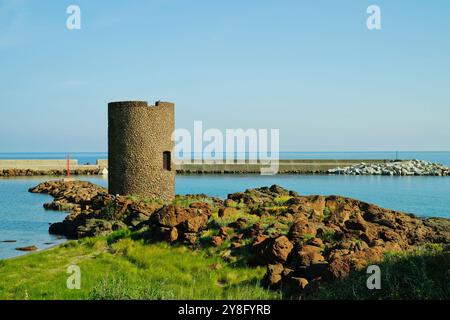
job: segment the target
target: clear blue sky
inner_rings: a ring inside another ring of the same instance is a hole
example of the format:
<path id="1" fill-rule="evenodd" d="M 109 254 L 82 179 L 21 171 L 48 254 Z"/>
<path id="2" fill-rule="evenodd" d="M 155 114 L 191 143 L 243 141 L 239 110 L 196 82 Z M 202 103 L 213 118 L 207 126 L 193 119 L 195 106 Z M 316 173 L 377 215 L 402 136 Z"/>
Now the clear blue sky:
<path id="1" fill-rule="evenodd" d="M 450 0 L 397 0 L 286 1 L 282 0 L 151 0 L 143 1 L 59 0 L 0 0 L 0 152 L 41 151 L 107 151 L 107 105 L 109 101 L 138 99 L 153 102 L 158 99 L 176 102 L 176 127 L 192 128 L 193 120 L 203 120 L 205 127 L 226 128 L 280 128 L 282 151 L 389 150 L 450 150 Z M 366 8 L 372 4 L 380 5 L 382 12 L 382 31 L 369 31 L 366 27 Z M 82 29 L 77 31 L 66 30 L 66 8 L 71 4 L 80 5 L 82 12 Z"/>

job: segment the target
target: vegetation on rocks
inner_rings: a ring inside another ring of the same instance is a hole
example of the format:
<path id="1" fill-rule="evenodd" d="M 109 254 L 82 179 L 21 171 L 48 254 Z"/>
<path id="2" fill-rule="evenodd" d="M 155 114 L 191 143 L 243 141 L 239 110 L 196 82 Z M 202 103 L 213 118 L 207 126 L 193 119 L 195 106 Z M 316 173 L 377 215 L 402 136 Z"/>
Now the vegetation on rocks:
<path id="1" fill-rule="evenodd" d="M 142 247 L 160 245 L 164 241 L 177 250 L 184 247 L 213 259 L 219 259 L 219 263 L 241 270 L 265 270 L 260 278 L 254 278 L 252 285 L 264 291 L 268 287 L 277 296 L 288 298 L 322 297 L 320 288 L 340 284 L 350 284 L 357 280 L 363 291 L 365 286 L 364 272 L 367 265 L 375 263 L 386 268 L 382 275 L 399 275 L 403 261 L 407 261 L 412 269 L 416 268 L 426 275 L 430 265 L 420 265 L 417 256 L 427 259 L 436 253 L 437 247 L 443 263 L 439 269 L 446 275 L 450 267 L 448 258 L 450 238 L 450 220 L 437 218 L 421 219 L 409 214 L 394 211 L 356 200 L 338 196 L 303 196 L 275 185 L 232 194 L 225 200 L 199 195 L 179 196 L 172 202 L 158 202 L 129 197 L 107 195 L 106 190 L 86 182 L 49 181 L 38 186 L 29 191 L 48 193 L 55 197 L 54 202 L 71 206 L 70 213 L 62 223 L 52 224 L 50 232 L 77 238 L 109 235 L 110 254 L 124 256 L 147 268 L 153 262 L 152 257 L 142 253 L 135 253 L 134 246 Z M 390 293 L 379 293 L 378 297 L 410 297 L 392 289 Z M 349 297 L 344 287 L 335 294 L 336 298 Z M 437 295 L 441 297 L 448 297 L 448 290 L 439 289 Z M 112 286 L 121 286 L 123 282 L 113 279 Z M 384 258 L 393 254 L 398 260 Z M 125 250 L 120 248 L 119 242 L 125 245 Z M 362 299 L 372 296 L 361 294 Z M 428 282 L 432 288 L 438 284 Z M 59 205 L 45 207 L 61 208 Z"/>

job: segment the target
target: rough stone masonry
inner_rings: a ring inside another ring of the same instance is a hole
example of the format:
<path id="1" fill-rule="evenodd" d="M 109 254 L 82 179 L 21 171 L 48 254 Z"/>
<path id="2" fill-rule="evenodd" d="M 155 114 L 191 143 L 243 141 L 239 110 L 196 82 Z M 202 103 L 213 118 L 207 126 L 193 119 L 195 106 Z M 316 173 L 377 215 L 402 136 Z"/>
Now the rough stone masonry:
<path id="1" fill-rule="evenodd" d="M 154 106 L 149 104 L 145 101 L 126 101 L 108 103 L 108 126 L 109 194 L 134 195 L 144 198 L 168 200 L 174 199 L 175 169 L 172 160 L 171 152 L 173 148 L 171 137 L 174 127 L 174 104 L 167 102 L 156 102 Z"/>

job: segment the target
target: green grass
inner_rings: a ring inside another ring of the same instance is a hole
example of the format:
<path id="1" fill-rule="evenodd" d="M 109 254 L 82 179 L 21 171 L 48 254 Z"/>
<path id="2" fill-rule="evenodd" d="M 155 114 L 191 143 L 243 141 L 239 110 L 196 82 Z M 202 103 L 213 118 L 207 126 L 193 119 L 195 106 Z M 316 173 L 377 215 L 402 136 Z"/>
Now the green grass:
<path id="1" fill-rule="evenodd" d="M 0 299 L 228 299 L 232 300 L 247 299 L 275 299 L 288 298 L 288 292 L 270 291 L 261 287 L 260 282 L 265 272 L 265 267 L 251 268 L 245 263 L 246 247 L 232 262 L 227 262 L 223 259 L 231 253 L 229 241 L 225 241 L 219 248 L 211 247 L 194 250 L 181 245 L 172 246 L 165 243 L 147 244 L 135 233 L 120 231 L 106 237 L 71 241 L 57 247 L 17 258 L 0 261 Z M 330 283 L 322 283 L 320 291 L 307 293 L 303 298 L 314 299 L 450 299 L 450 252 L 437 245 L 432 245 L 419 251 L 388 254 L 383 263 L 379 264 L 381 271 L 381 290 L 369 290 L 366 286 L 368 275 L 365 270 L 351 273 L 348 278 Z M 67 267 L 74 264 L 81 268 L 81 290 L 67 290 L 66 283 L 68 278 Z"/>
<path id="2" fill-rule="evenodd" d="M 118 237 L 114 239 L 109 237 L 110 246 L 105 238 L 72 241 L 60 246 L 40 252 L 9 260 L 0 260 L 0 299 L 272 299 L 281 297 L 279 293 L 262 288 L 259 282 L 265 272 L 265 268 L 248 268 L 238 267 L 226 263 L 219 257 L 212 257 L 201 251 L 194 251 L 182 246 L 170 246 L 163 243 L 151 244 Z M 67 290 L 66 282 L 69 275 L 66 272 L 68 265 L 77 264 L 81 270 L 81 290 Z"/>
<path id="3" fill-rule="evenodd" d="M 284 206 L 289 200 L 293 198 L 292 196 L 282 196 L 274 198 L 273 202 L 277 205 L 280 206 Z"/>
<path id="4" fill-rule="evenodd" d="M 330 218 L 332 214 L 332 212 L 330 208 L 329 207 L 325 207 L 324 211 L 323 212 L 323 222 L 327 222 Z"/>

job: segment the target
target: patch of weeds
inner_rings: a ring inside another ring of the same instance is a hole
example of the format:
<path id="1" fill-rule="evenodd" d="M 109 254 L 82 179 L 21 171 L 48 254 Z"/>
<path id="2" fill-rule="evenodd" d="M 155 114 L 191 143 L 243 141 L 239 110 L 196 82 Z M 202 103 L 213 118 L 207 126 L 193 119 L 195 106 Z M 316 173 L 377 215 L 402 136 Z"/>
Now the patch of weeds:
<path id="1" fill-rule="evenodd" d="M 227 207 L 234 208 L 238 208 L 239 206 L 239 205 L 236 201 L 229 199 L 227 202 Z"/>
<path id="2" fill-rule="evenodd" d="M 66 242 L 61 245 L 62 247 L 67 248 L 72 248 L 77 247 L 79 243 L 78 242 L 77 240 L 73 240 Z"/>
<path id="3" fill-rule="evenodd" d="M 140 200 L 138 196 L 136 195 L 128 195 L 127 194 L 126 199 L 134 202 L 136 203 L 141 201 Z"/>
<path id="4" fill-rule="evenodd" d="M 303 236 L 303 240 L 306 241 L 307 241 L 311 239 L 315 238 L 315 236 L 311 234 L 304 234 Z"/>
<path id="5" fill-rule="evenodd" d="M 215 223 L 218 227 L 222 227 L 226 226 L 231 223 L 236 221 L 240 218 L 245 219 L 247 220 L 247 224 L 250 225 L 255 223 L 259 221 L 260 218 L 256 215 L 250 214 L 243 210 L 237 210 L 236 212 L 226 216 L 227 217 L 218 217 L 217 213 L 213 213 L 212 216 L 213 223 Z"/>
<path id="6" fill-rule="evenodd" d="M 292 196 L 283 196 L 275 198 L 274 198 L 273 202 L 278 206 L 282 206 L 286 205 L 287 202 L 291 199 L 292 199 Z"/>
<path id="7" fill-rule="evenodd" d="M 99 285 L 95 286 L 89 293 L 89 299 L 94 300 L 149 300 L 174 299 L 174 293 L 168 289 L 164 281 L 156 282 L 143 279 L 141 284 L 140 282 L 138 287 L 124 275 L 116 274 L 104 277 L 101 281 Z"/>
<path id="8" fill-rule="evenodd" d="M 351 238 L 350 241 L 356 244 L 364 242 L 360 239 L 356 238 Z"/>
<path id="9" fill-rule="evenodd" d="M 108 245 L 110 245 L 122 239 L 126 238 L 130 236 L 132 232 L 128 229 L 123 229 L 116 231 L 111 234 L 107 237 L 107 241 Z"/>
<path id="10" fill-rule="evenodd" d="M 324 211 L 323 212 L 323 221 L 325 222 L 329 221 L 329 220 L 331 217 L 332 213 L 330 208 L 329 207 L 325 207 Z"/>
<path id="11" fill-rule="evenodd" d="M 328 231 L 324 231 L 320 238 L 324 241 L 322 242 L 327 242 L 331 243 L 335 242 L 335 231 L 331 230 L 326 230 Z"/>
<path id="12" fill-rule="evenodd" d="M 444 247 L 443 244 L 433 243 L 426 243 L 424 246 L 424 250 L 434 252 L 442 252 L 444 251 Z"/>
<path id="13" fill-rule="evenodd" d="M 280 205 L 282 206 L 277 205 L 275 206 L 273 206 L 268 209 L 268 213 L 274 215 L 280 215 L 288 212 L 288 207 L 286 206 Z"/>

